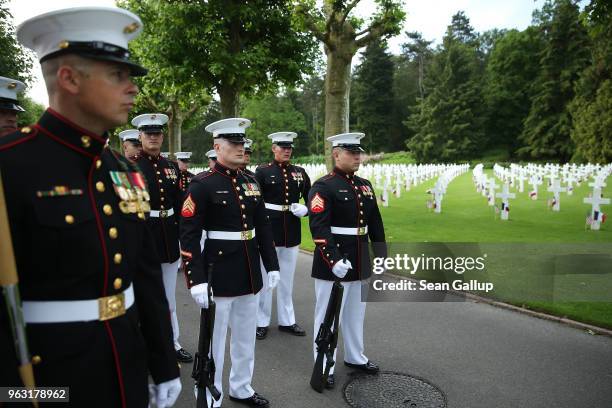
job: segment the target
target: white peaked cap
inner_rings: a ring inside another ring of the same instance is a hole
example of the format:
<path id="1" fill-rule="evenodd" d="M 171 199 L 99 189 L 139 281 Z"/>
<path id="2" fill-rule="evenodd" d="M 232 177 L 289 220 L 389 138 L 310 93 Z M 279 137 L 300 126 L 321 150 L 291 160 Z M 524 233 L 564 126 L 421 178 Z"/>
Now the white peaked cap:
<path id="1" fill-rule="evenodd" d="M 243 118 L 227 118 L 215 122 L 206 126 L 205 131 L 212 133 L 214 138 L 215 138 L 224 134 L 245 134 L 245 130 L 251 125 L 251 121 L 247 119 Z"/>
<path id="2" fill-rule="evenodd" d="M 363 133 L 352 132 L 350 133 L 343 133 L 328 137 L 327 140 L 332 143 L 332 147 L 341 147 L 346 148 L 350 150 L 354 150 L 363 151 L 360 144 L 360 140 L 366 135 Z"/>
<path id="3" fill-rule="evenodd" d="M 215 150 L 214 149 L 207 151 L 206 156 L 210 159 L 217 158 L 217 155 Z"/>
<path id="4" fill-rule="evenodd" d="M 25 89 L 25 85 L 23 82 L 9 78 L 0 76 L 0 99 L 5 99 L 0 101 L 0 109 L 5 109 L 20 112 L 25 110 L 17 104 L 17 94 L 21 92 Z"/>
<path id="5" fill-rule="evenodd" d="M 268 138 L 272 140 L 272 143 L 293 143 L 293 139 L 297 138 L 297 133 L 293 132 L 289 132 L 283 131 L 285 132 L 276 132 L 268 135 Z"/>
<path id="6" fill-rule="evenodd" d="M 146 70 L 129 60 L 128 42 L 140 34 L 142 27 L 142 22 L 138 16 L 127 10 L 115 7 L 76 7 L 53 11 L 30 18 L 19 25 L 16 31 L 18 41 L 26 47 L 34 50 L 40 60 L 62 53 L 73 53 L 93 58 L 114 61 L 126 64 L 132 67 L 135 75 L 144 75 Z"/>
<path id="7" fill-rule="evenodd" d="M 122 141 L 135 140 L 139 140 L 139 131 L 136 129 L 128 129 L 130 130 L 125 130 L 119 133 L 119 137 Z"/>
<path id="8" fill-rule="evenodd" d="M 184 159 L 190 159 L 191 155 L 192 157 L 192 152 L 176 152 L 175 155 L 176 158 L 179 159 L 183 160 Z"/>
<path id="9" fill-rule="evenodd" d="M 167 123 L 169 119 L 167 115 L 158 113 L 152 114 L 143 114 L 133 118 L 131 122 L 133 126 L 137 127 L 139 129 L 155 128 L 160 129 Z"/>

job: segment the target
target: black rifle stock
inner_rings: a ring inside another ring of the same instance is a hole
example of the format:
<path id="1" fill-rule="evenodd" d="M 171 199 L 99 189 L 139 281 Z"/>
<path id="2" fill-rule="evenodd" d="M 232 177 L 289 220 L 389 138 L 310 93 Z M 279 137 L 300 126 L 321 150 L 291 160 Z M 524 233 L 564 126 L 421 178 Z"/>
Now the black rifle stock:
<path id="1" fill-rule="evenodd" d="M 310 382 L 311 387 L 318 392 L 322 393 L 328 378 L 331 368 L 335 365 L 334 357 L 334 353 L 337 346 L 340 314 L 344 287 L 340 282 L 340 279 L 336 279 L 333 284 L 324 319 L 319 329 L 315 342 L 317 346 L 317 357 L 313 369 Z M 347 258 L 345 254 L 343 261 Z"/>
<path id="2" fill-rule="evenodd" d="M 208 309 L 201 309 L 200 318 L 200 331 L 198 345 L 198 350 L 196 354 L 192 374 L 192 378 L 195 380 L 197 389 L 197 408 L 208 408 L 206 393 L 207 389 L 215 401 L 220 400 L 221 394 L 214 385 L 215 369 L 215 365 L 212 353 L 212 345 L 215 317 L 216 306 L 212 296 L 212 274 L 213 264 L 209 264 L 208 269 Z"/>

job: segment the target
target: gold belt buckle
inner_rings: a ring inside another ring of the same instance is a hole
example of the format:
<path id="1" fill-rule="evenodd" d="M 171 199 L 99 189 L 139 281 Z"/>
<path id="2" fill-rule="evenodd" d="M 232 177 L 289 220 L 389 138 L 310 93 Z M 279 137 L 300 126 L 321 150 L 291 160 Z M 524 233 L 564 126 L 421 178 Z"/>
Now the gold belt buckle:
<path id="1" fill-rule="evenodd" d="M 241 231 L 241 239 L 244 240 L 248 240 L 252 239 L 252 230 L 248 230 L 246 231 Z"/>
<path id="2" fill-rule="evenodd" d="M 366 233 L 366 227 L 359 227 L 358 230 L 358 235 L 365 235 Z"/>
<path id="3" fill-rule="evenodd" d="M 168 211 L 166 210 L 160 210 L 160 217 L 162 218 L 166 218 L 168 215 Z"/>
<path id="4" fill-rule="evenodd" d="M 99 320 L 102 321 L 113 319 L 122 315 L 125 314 L 125 293 L 120 293 L 115 295 L 104 297 L 98 299 L 99 311 Z"/>
<path id="5" fill-rule="evenodd" d="M 281 206 L 282 210 L 283 211 L 289 211 L 290 207 L 289 205 L 283 205 Z"/>

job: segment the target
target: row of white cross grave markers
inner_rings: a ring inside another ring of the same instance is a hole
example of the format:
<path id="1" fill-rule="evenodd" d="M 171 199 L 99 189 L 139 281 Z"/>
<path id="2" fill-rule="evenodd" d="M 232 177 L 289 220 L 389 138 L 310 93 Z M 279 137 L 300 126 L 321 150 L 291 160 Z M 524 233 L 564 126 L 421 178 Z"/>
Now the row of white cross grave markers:
<path id="1" fill-rule="evenodd" d="M 488 204 L 494 207 L 502 220 L 509 220 L 510 200 L 516 198 L 516 193 L 509 190 L 514 187 L 518 193 L 525 193 L 527 184 L 531 185 L 527 195 L 533 200 L 538 200 L 539 187 L 547 180 L 547 191 L 553 193 L 553 197 L 548 200 L 548 206 L 554 211 L 561 211 L 561 193 L 573 194 L 574 186 L 586 182 L 593 190 L 589 197 L 584 198 L 584 203 L 591 205 L 591 210 L 585 221 L 594 230 L 598 230 L 607 217 L 601 210 L 601 206 L 610 204 L 610 199 L 602 197 L 602 188 L 606 186 L 605 179 L 612 174 L 612 164 L 602 165 L 551 164 L 541 165 L 531 163 L 524 166 L 513 164 L 508 168 L 495 164 L 493 169 L 495 177 L 490 177 L 484 173 L 482 164 L 477 164 L 473 170 L 473 179 L 477 191 L 487 198 Z M 434 213 L 441 213 L 443 200 L 448 185 L 453 179 L 469 170 L 469 164 L 365 164 L 359 169 L 358 175 L 371 181 L 376 190 L 381 191 L 379 198 L 383 207 L 388 207 L 390 194 L 400 199 L 402 190 L 406 191 L 426 181 L 437 177 L 434 187 L 426 191 L 433 197 L 427 200 L 427 208 L 432 209 Z M 302 164 L 312 182 L 328 172 L 324 164 Z M 501 199 L 501 206 L 497 207 L 495 203 L 496 199 Z M 502 182 L 501 186 L 496 183 L 496 178 Z"/>
<path id="2" fill-rule="evenodd" d="M 589 197 L 584 198 L 583 202 L 591 205 L 591 210 L 586 219 L 586 225 L 590 225 L 592 230 L 599 230 L 602 223 L 606 220 L 606 216 L 601 210 L 601 205 L 610 204 L 610 199 L 602 197 L 602 188 L 606 186 L 605 180 L 612 172 L 612 163 L 604 166 L 588 164 L 584 165 L 568 164 L 563 165 L 551 164 L 542 165 L 530 164 L 523 166 L 511 164 L 509 169 L 495 163 L 494 170 L 495 176 L 503 182 L 501 193 L 496 191 L 500 186 L 496 184 L 494 177 L 488 177 L 483 171 L 483 164 L 478 164 L 473 171 L 473 180 L 476 186 L 476 190 L 486 197 L 490 206 L 495 206 L 496 212 L 501 211 L 500 220 L 509 220 L 509 200 L 516 198 L 516 193 L 510 193 L 510 187 L 516 187 L 519 193 L 523 193 L 525 180 L 532 186 L 527 195 L 533 200 L 538 200 L 538 186 L 542 185 L 544 179 L 548 179 L 548 186 L 547 191 L 553 193 L 553 197 L 546 202 L 553 211 L 561 211 L 561 193 L 573 194 L 574 185 L 578 186 L 583 182 L 588 182 L 592 177 L 593 181 L 587 184 L 594 189 Z M 495 205 L 495 198 L 501 198 L 501 209 Z"/>

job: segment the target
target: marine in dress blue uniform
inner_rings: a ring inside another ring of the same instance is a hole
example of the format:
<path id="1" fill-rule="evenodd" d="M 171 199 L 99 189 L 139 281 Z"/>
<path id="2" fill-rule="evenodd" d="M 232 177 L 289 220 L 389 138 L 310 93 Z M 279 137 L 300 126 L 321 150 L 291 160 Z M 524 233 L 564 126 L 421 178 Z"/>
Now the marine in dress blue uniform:
<path id="1" fill-rule="evenodd" d="M 181 241 L 186 281 L 191 294 L 198 305 L 203 308 L 207 307 L 207 288 L 211 285 L 216 304 L 215 324 L 213 336 L 212 351 L 216 366 L 215 385 L 223 394 L 222 384 L 227 328 L 231 329 L 230 349 L 231 361 L 231 372 L 229 382 L 229 395 L 231 400 L 250 406 L 268 407 L 268 400 L 256 393 L 251 385 L 254 366 L 255 333 L 258 295 L 262 288 L 277 285 L 279 280 L 278 262 L 274 248 L 272 233 L 266 216 L 263 198 L 256 182 L 242 171 L 245 129 L 250 125 L 250 120 L 239 118 L 229 118 L 207 125 L 206 130 L 212 133 L 218 160 L 210 171 L 201 173 L 193 178 L 181 214 Z M 212 281 L 208 281 L 207 268 L 212 262 L 214 269 Z M 200 242 L 202 230 L 206 230 L 207 238 L 202 251 Z M 268 273 L 264 281 L 260 269 L 260 257 Z M 215 402 L 215 406 L 221 406 L 222 399 Z"/>
<path id="2" fill-rule="evenodd" d="M 180 262 L 178 220 L 178 215 L 182 206 L 183 196 L 179 186 L 179 170 L 177 164 L 161 156 L 160 149 L 163 138 L 163 127 L 169 119 L 165 114 L 156 113 L 139 115 L 132 120 L 132 125 L 139 130 L 143 150 L 136 163 L 144 174 L 151 198 L 151 210 L 147 219 L 147 223 L 153 234 L 161 264 L 165 292 L 170 308 L 174 345 L 178 362 L 193 362 L 193 356 L 183 348 L 179 341 L 180 330 L 176 309 L 176 289 L 177 275 Z"/>
<path id="3" fill-rule="evenodd" d="M 181 388 L 178 368 L 171 342 L 171 328 L 158 260 L 151 235 L 144 220 L 149 209 L 149 192 L 137 168 L 107 146 L 108 129 L 125 124 L 137 89 L 129 75 L 143 75 L 146 70 L 128 59 L 127 42 L 137 35 L 142 24 L 136 15 L 122 9 L 89 7 L 53 11 L 25 21 L 17 29 L 18 41 L 38 54 L 50 93 L 50 106 L 36 124 L 25 127 L 0 139 L 0 163 L 19 278 L 35 380 L 38 387 L 70 386 L 70 402 L 62 405 L 68 407 L 147 407 L 149 403 L 148 376 L 150 372 L 155 383 L 153 393 L 158 406 L 172 406 Z M 13 345 L 3 303 L 0 307 L 0 385 L 19 385 Z"/>
<path id="4" fill-rule="evenodd" d="M 271 140 L 274 160 L 267 164 L 259 166 L 256 170 L 255 176 L 262 190 L 267 213 L 272 227 L 277 255 L 279 260 L 281 279 L 277 289 L 277 314 L 279 330 L 298 336 L 305 336 L 305 332 L 296 322 L 292 296 L 294 276 L 301 237 L 301 223 L 300 218 L 307 215 L 308 211 L 305 205 L 299 203 L 301 199 L 307 200 L 311 185 L 309 177 L 303 168 L 290 163 L 294 145 L 294 140 L 298 135 L 294 132 L 274 132 L 267 137 Z M 257 338 L 262 339 L 266 337 L 271 318 L 272 306 L 272 291 L 264 290 L 260 295 L 258 318 Z"/>
<path id="5" fill-rule="evenodd" d="M 316 248 L 313 256 L 312 276 L 315 280 L 315 294 L 316 298 L 314 324 L 314 338 L 324 318 L 333 282 L 338 279 L 342 282 L 344 289 L 340 319 L 340 326 L 344 344 L 344 365 L 372 374 L 378 373 L 378 365 L 371 361 L 364 354 L 363 331 L 366 303 L 361 301 L 361 289 L 371 275 L 371 263 L 368 246 L 372 245 L 376 257 L 386 257 L 385 235 L 382 219 L 372 185 L 368 180 L 355 175 L 360 165 L 362 149 L 360 139 L 364 137 L 364 133 L 346 133 L 327 138 L 332 144 L 335 166 L 331 173 L 317 180 L 313 185 L 309 194 L 309 225 Z M 333 367 L 328 381 L 327 388 L 334 387 Z M 316 346 L 313 342 L 314 355 L 316 360 Z"/>

